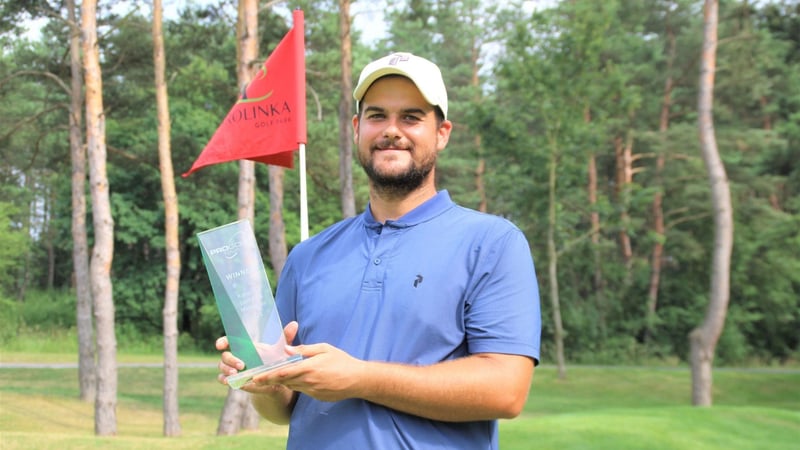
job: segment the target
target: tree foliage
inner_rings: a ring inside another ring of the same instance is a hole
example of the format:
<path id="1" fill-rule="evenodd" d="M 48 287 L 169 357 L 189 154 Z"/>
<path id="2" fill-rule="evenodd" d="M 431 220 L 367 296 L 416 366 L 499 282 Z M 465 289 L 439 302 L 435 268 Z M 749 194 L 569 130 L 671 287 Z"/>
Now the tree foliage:
<path id="1" fill-rule="evenodd" d="M 542 286 L 547 286 L 548 161 L 557 143 L 556 238 L 566 358 L 578 362 L 640 361 L 649 358 L 687 359 L 687 334 L 701 319 L 707 300 L 708 271 L 713 239 L 709 195 L 696 132 L 697 79 L 702 23 L 698 0 L 628 0 L 560 2 L 549 8 L 531 7 L 532 2 L 408 0 L 387 7 L 384 39 L 369 47 L 353 34 L 354 78 L 369 59 L 396 50 L 415 52 L 440 63 L 448 85 L 454 130 L 449 148 L 441 154 L 438 184 L 466 206 L 477 207 L 481 200 L 475 185 L 479 160 L 484 159 L 486 210 L 512 219 L 529 237 Z M 721 1 L 715 119 L 718 145 L 730 179 L 735 225 L 730 311 L 717 351 L 718 363 L 777 362 L 797 359 L 800 319 L 800 105 L 800 8 L 794 2 L 749 2 Z M 17 298 L 21 285 L 48 288 L 49 271 L 55 288 L 71 287 L 70 189 L 67 114 L 69 75 L 68 26 L 50 14 L 38 38 L 17 37 L 9 31 L 13 21 L 44 14 L 42 9 L 26 9 L 21 1 L 4 4 L 0 73 L 0 176 L 10 224 L 29 240 L 4 287 Z M 164 267 L 164 223 L 159 178 L 150 29 L 147 7 L 120 14 L 117 8 L 101 12 L 101 45 L 112 211 L 115 222 L 115 250 L 112 271 L 117 317 L 143 334 L 160 333 Z M 228 1 L 188 7 L 164 22 L 174 167 L 178 175 L 190 166 L 236 99 L 235 7 Z M 339 47 L 337 1 L 297 1 L 260 11 L 260 56 L 266 58 L 290 25 L 289 8 L 302 7 L 306 16 L 309 212 L 312 235 L 341 217 L 338 172 Z M 236 164 L 221 164 L 175 180 L 180 203 L 181 282 L 178 322 L 183 344 L 193 340 L 203 347 L 222 332 L 194 234 L 236 219 Z M 650 337 L 644 338 L 652 243 L 664 243 L 659 299 Z M 290 247 L 299 241 L 298 174 L 286 171 L 284 217 Z M 257 166 L 256 233 L 266 246 L 267 167 Z M 633 157 L 631 182 L 622 185 L 617 177 L 616 145 L 629 143 Z M 673 79 L 668 130 L 659 133 L 659 117 L 667 74 Z M 597 160 L 597 202 L 590 205 L 587 196 L 587 160 L 592 154 Z M 653 233 L 651 205 L 656 193 L 663 194 L 664 235 Z M 353 175 L 357 211 L 367 204 L 365 176 L 356 168 Z M 553 323 L 544 320 L 544 360 L 552 359 Z M 591 213 L 599 215 L 601 227 L 595 243 L 591 239 Z M 675 59 L 668 67 L 669 29 L 675 35 Z M 626 262 L 619 237 L 629 237 L 632 255 Z M 544 317 L 549 318 L 550 292 L 542 288 Z M 603 290 L 598 290 L 592 274 L 599 268 Z M 665 165 L 657 177 L 656 157 L 663 156 Z"/>

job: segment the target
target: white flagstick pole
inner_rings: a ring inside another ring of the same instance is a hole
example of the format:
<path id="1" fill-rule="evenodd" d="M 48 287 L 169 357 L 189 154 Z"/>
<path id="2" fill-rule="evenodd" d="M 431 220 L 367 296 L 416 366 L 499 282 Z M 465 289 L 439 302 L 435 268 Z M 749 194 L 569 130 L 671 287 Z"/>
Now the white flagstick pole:
<path id="1" fill-rule="evenodd" d="M 305 144 L 301 143 L 299 145 L 299 158 L 300 190 L 300 223 L 301 233 L 300 238 L 302 242 L 309 237 L 308 214 L 307 198 L 306 179 L 306 171 Z"/>

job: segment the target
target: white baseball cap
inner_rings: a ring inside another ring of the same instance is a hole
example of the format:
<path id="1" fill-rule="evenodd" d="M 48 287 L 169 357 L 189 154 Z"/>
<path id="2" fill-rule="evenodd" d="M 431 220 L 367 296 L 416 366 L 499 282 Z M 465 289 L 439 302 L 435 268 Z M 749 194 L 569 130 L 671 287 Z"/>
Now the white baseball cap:
<path id="1" fill-rule="evenodd" d="M 381 77 L 388 75 L 400 75 L 409 78 L 417 87 L 423 96 L 431 105 L 440 107 L 446 120 L 448 109 L 448 101 L 446 89 L 440 70 L 436 65 L 427 59 L 404 52 L 397 52 L 374 61 L 365 66 L 360 75 L 358 83 L 353 93 L 354 100 L 360 102 L 371 84 Z"/>

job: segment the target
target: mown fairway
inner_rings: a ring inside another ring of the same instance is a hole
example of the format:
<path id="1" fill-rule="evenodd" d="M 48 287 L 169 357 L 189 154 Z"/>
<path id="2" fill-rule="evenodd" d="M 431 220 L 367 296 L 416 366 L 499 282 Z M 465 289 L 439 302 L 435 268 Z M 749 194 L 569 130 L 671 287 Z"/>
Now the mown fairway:
<path id="1" fill-rule="evenodd" d="M 690 393 L 689 370 L 684 368 L 625 368 L 569 367 L 566 380 L 557 380 L 554 367 L 538 368 L 525 413 L 518 419 L 501 422 L 501 448 L 505 450 L 550 449 L 639 449 L 795 449 L 800 432 L 800 371 L 719 369 L 715 371 L 715 406 L 711 408 L 694 408 L 689 405 Z M 123 449 L 206 449 L 220 448 L 243 449 L 284 449 L 286 428 L 262 422 L 260 429 L 232 437 L 216 437 L 215 430 L 226 391 L 216 383 L 212 358 L 203 367 L 182 367 L 180 382 L 181 438 L 162 438 L 161 392 L 162 372 L 158 367 L 120 367 L 119 374 L 118 437 L 97 439 L 93 433 L 93 405 L 77 401 L 77 369 L 58 369 L 0 368 L 0 446 L 3 450 L 22 449 L 102 448 Z M 7 354 L 1 361 L 10 362 Z"/>

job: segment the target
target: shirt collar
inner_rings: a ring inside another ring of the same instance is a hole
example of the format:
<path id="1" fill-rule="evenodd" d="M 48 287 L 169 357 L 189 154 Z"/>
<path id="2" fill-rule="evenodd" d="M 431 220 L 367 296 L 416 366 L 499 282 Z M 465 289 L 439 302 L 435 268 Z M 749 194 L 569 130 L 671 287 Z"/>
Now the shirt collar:
<path id="1" fill-rule="evenodd" d="M 371 209 L 368 204 L 366 209 L 362 215 L 366 226 L 369 228 L 379 228 L 385 225 L 397 228 L 402 228 L 411 227 L 430 220 L 451 208 L 454 204 L 447 190 L 441 190 L 433 197 L 423 203 L 396 220 L 389 220 L 384 224 L 376 221 L 371 212 Z"/>

